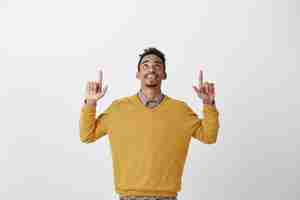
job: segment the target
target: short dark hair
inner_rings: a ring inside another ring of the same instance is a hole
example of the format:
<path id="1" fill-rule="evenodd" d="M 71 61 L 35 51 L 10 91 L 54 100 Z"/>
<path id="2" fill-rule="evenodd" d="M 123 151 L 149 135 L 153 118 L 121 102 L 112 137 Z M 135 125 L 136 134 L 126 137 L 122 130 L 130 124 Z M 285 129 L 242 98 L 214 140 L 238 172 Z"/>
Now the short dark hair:
<path id="1" fill-rule="evenodd" d="M 139 58 L 138 67 L 138 72 L 140 69 L 140 65 L 142 60 L 146 55 L 153 54 L 157 56 L 162 60 L 164 68 L 164 72 L 165 70 L 165 63 L 166 61 L 165 56 L 163 52 L 154 47 L 151 47 L 144 49 L 144 52 L 138 56 L 141 58 Z"/>

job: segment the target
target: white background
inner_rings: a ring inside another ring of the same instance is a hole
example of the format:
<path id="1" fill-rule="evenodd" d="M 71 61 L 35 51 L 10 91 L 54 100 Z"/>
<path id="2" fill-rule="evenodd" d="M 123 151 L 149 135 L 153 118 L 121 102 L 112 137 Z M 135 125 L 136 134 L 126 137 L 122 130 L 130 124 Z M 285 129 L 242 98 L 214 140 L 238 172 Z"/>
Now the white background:
<path id="1" fill-rule="evenodd" d="M 220 1 L 213 0 L 191 1 L 130 1 L 54 0 L 50 1 L 34 0 L 0 0 L 0 124 L 1 129 L 0 150 L 0 200 L 32 199 L 69 199 L 76 200 L 119 199 L 113 188 L 112 165 L 109 143 L 107 136 L 92 144 L 79 143 L 79 115 L 87 80 L 97 80 L 96 68 L 102 67 L 104 74 L 104 83 L 109 85 L 108 91 L 97 107 L 98 114 L 115 99 L 133 94 L 139 89 L 139 82 L 135 77 L 138 56 L 146 47 L 155 46 L 166 54 L 168 79 L 163 82 L 162 91 L 172 97 L 185 101 L 202 117 L 202 103 L 193 90 L 191 85 L 196 84 L 200 64 L 204 64 L 204 79 L 215 83 L 216 91 L 216 101 L 220 114 L 220 125 L 218 141 L 213 145 L 207 145 L 192 139 L 183 177 L 182 189 L 178 196 L 178 200 L 201 199 L 228 199 L 232 200 L 249 199 L 295 200 L 300 198 L 299 187 L 299 166 L 300 114 L 299 75 L 299 17 L 300 5 L 296 0 L 282 1 L 261 0 L 241 1 L 236 0 Z"/>

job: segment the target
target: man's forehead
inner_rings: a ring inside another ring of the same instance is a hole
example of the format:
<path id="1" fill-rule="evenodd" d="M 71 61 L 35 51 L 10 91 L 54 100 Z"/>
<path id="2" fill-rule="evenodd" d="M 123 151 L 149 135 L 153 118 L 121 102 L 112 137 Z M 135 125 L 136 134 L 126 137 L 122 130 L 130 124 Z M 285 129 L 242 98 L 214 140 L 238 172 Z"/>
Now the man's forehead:
<path id="1" fill-rule="evenodd" d="M 145 61 L 149 60 L 150 61 L 162 63 L 162 59 L 156 55 L 154 54 L 150 54 L 145 56 L 144 56 L 141 62 L 142 63 Z"/>

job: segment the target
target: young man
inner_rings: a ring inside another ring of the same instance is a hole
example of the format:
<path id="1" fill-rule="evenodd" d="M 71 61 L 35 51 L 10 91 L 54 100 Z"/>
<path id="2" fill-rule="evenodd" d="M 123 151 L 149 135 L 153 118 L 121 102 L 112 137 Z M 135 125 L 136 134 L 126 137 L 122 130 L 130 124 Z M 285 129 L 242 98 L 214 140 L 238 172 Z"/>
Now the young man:
<path id="1" fill-rule="evenodd" d="M 219 114 L 215 104 L 215 92 L 213 83 L 203 82 L 203 72 L 200 70 L 199 79 L 199 87 L 193 86 L 194 89 L 198 96 L 203 102 L 203 111 L 204 115 L 203 119 L 198 118 L 197 114 L 183 101 L 175 99 L 161 92 L 161 82 L 167 78 L 165 58 L 164 54 L 156 48 L 147 48 L 141 56 L 138 63 L 136 76 L 140 81 L 141 85 L 139 91 L 128 97 L 123 97 L 113 101 L 103 112 L 96 117 L 96 107 L 97 101 L 103 97 L 108 89 L 106 85 L 102 90 L 102 71 L 100 71 L 99 81 L 90 81 L 87 83 L 85 104 L 81 110 L 80 121 L 80 138 L 83 143 L 91 143 L 108 134 L 112 152 L 114 182 L 116 191 L 119 195 L 121 200 L 144 200 L 148 199 L 155 200 L 177 200 L 177 194 L 181 189 L 181 180 L 190 141 L 192 137 L 206 144 L 212 144 L 216 142 L 219 128 Z"/>

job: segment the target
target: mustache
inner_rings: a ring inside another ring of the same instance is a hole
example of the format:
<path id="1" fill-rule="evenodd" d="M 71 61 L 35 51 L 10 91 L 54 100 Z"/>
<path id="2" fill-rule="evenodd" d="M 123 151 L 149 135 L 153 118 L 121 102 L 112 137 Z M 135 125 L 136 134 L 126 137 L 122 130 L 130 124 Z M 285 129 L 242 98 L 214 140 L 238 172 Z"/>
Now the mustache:
<path id="1" fill-rule="evenodd" d="M 145 78 L 149 76 L 150 75 L 155 75 L 153 76 L 157 77 L 157 74 L 155 73 L 149 73 L 144 76 Z"/>

